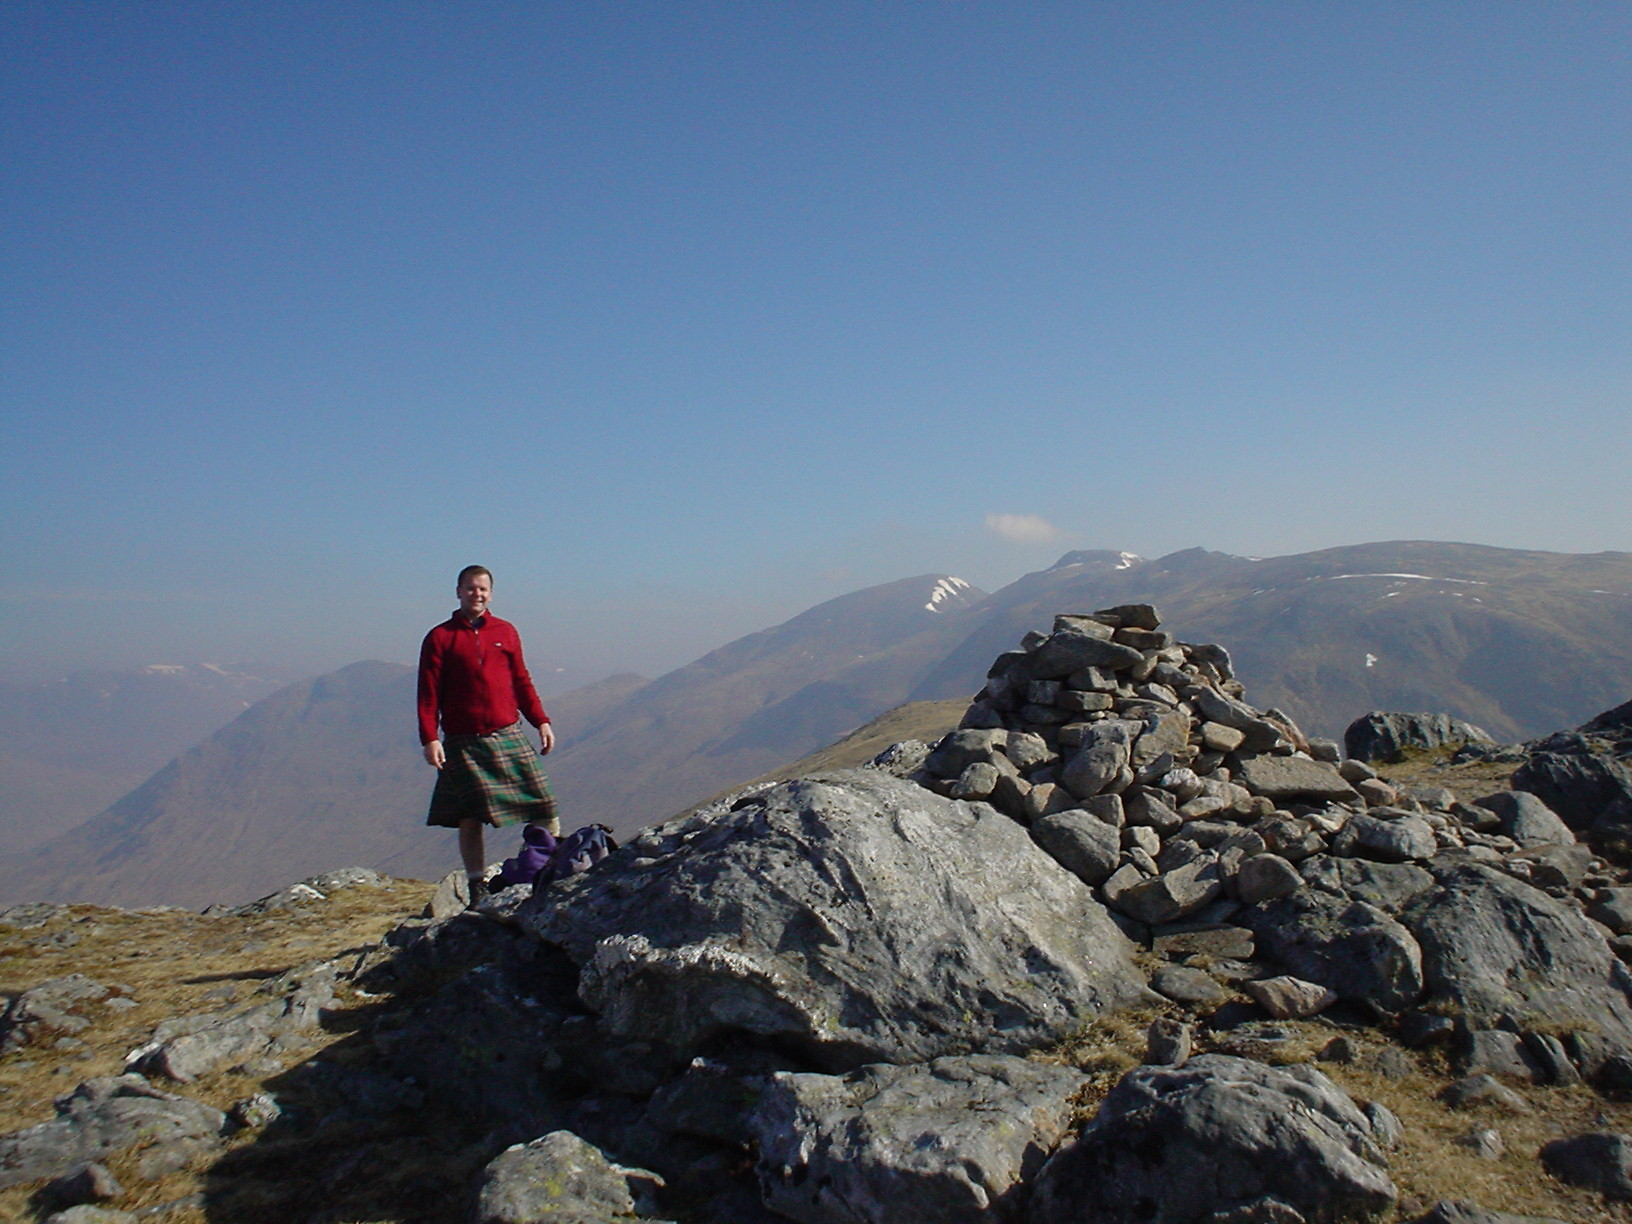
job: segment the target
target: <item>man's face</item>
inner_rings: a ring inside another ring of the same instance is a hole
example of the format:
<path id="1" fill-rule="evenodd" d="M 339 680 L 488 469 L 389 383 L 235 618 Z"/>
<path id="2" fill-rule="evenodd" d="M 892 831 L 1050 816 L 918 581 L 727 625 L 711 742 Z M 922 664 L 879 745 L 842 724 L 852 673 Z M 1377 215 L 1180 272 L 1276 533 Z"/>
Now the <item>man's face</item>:
<path id="1" fill-rule="evenodd" d="M 486 615 L 491 593 L 491 578 L 485 574 L 474 574 L 458 586 L 457 591 L 460 609 L 467 619 L 473 620 Z"/>

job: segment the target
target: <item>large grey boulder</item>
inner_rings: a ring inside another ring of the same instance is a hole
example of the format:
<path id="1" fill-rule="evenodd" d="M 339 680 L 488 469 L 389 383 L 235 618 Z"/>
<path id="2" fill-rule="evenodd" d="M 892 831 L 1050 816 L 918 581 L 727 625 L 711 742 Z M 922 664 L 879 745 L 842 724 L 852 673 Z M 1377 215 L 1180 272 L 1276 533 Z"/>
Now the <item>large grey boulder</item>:
<path id="1" fill-rule="evenodd" d="M 1495 742 L 1486 732 L 1476 726 L 1445 714 L 1381 712 L 1371 712 L 1350 724 L 1344 732 L 1345 752 L 1351 758 L 1366 761 L 1397 761 L 1406 751 L 1431 749 L 1464 744 L 1490 744 Z"/>
<path id="2" fill-rule="evenodd" d="M 1632 803 L 1632 763 L 1601 750 L 1603 746 L 1578 735 L 1565 734 L 1542 742 L 1548 746 L 1532 752 L 1527 761 L 1515 771 L 1509 783 L 1515 791 L 1533 793 L 1574 830 L 1590 830 L 1598 820 L 1618 803 Z"/>
<path id="3" fill-rule="evenodd" d="M 559 1130 L 508 1149 L 484 1167 L 473 1224 L 600 1224 L 617 1221 L 629 1224 L 649 1217 L 635 1215 L 638 1207 L 647 1206 L 656 1190 L 662 1186 L 662 1179 L 644 1170 L 624 1168 L 610 1161 L 602 1151 L 569 1131 Z"/>
<path id="4" fill-rule="evenodd" d="M 1575 907 L 1492 868 L 1466 863 L 1435 871 L 1441 887 L 1425 896 L 1407 919 L 1421 948 L 1424 983 L 1430 1000 L 1454 1006 L 1476 1027 L 1517 1027 L 1545 1032 L 1570 1031 L 1590 1037 L 1598 1067 L 1583 1067 L 1601 1078 L 1623 1079 L 1632 1069 L 1632 975 L 1613 953 L 1599 928 Z"/>
<path id="5" fill-rule="evenodd" d="M 1422 954 L 1409 929 L 1374 905 L 1339 894 L 1309 889 L 1247 912 L 1236 919 L 1254 931 L 1260 952 L 1267 952 L 1301 978 L 1329 988 L 1345 1000 L 1371 1006 L 1386 1014 L 1395 1014 L 1416 1003 L 1423 990 Z"/>
<path id="6" fill-rule="evenodd" d="M 1057 1152 L 1037 1179 L 1030 1217 L 1032 1224 L 1080 1224 L 1084 1221 L 1149 1221 L 1153 1224 L 1197 1224 L 1225 1217 L 1234 1209 L 1260 1210 L 1245 1219 L 1301 1219 L 1311 1224 L 1377 1220 L 1390 1211 L 1397 1197 L 1367 1115 L 1323 1074 L 1307 1066 L 1275 1068 L 1247 1059 L 1211 1054 L 1193 1058 L 1179 1068 L 1143 1067 L 1124 1075 L 1078 1140 Z"/>
<path id="7" fill-rule="evenodd" d="M 782 1073 L 771 1078 L 749 1123 L 758 1137 L 760 1178 L 765 1204 L 779 1214 L 806 1224 L 900 1224 L 980 1222 L 1014 1217 L 1018 1187 L 1038 1170 L 1066 1130 L 1084 1077 L 1079 1071 L 1000 1056 L 955 1056 L 912 1066 L 870 1065 L 842 1077 Z"/>
<path id="8" fill-rule="evenodd" d="M 149 1042 L 129 1055 L 126 1068 L 186 1083 L 220 1067 L 266 1054 L 282 1037 L 315 1027 L 333 1001 L 338 964 L 329 962 L 302 967 L 268 983 L 262 989 L 281 996 L 228 1015 L 209 1014 L 171 1018 L 156 1028 Z"/>
<path id="9" fill-rule="evenodd" d="M 1437 886 L 1434 876 L 1426 868 L 1408 863 L 1386 863 L 1357 858 L 1342 858 L 1329 855 L 1313 855 L 1300 864 L 1301 875 L 1311 886 L 1363 901 L 1391 915 L 1397 915 L 1414 900 Z"/>
<path id="10" fill-rule="evenodd" d="M 227 1121 L 224 1113 L 200 1102 L 159 1091 L 138 1074 L 90 1079 L 55 1103 L 58 1117 L 48 1122 L 0 1136 L 0 1188 L 61 1175 L 137 1144 L 153 1147 L 169 1144 L 208 1145 L 216 1143 Z"/>
<path id="11" fill-rule="evenodd" d="M 608 1034 L 690 1050 L 721 1033 L 744 1032 L 771 1038 L 835 1072 L 876 1061 L 919 1061 L 957 1050 L 1017 1054 L 1059 1038 L 1091 1019 L 1145 997 L 1130 945 L 1089 889 L 1034 844 L 1024 828 L 984 804 L 948 800 L 881 772 L 860 769 L 785 783 L 748 798 L 733 810 L 704 812 L 644 834 L 593 871 L 562 882 L 520 908 L 513 919 L 538 939 L 561 946 L 583 968 L 578 992 Z"/>
<path id="12" fill-rule="evenodd" d="M 1612 1132 L 1592 1132 L 1550 1142 L 1543 1146 L 1539 1154 L 1543 1164 L 1553 1176 L 1569 1184 L 1595 1190 L 1612 1200 L 1632 1200 L 1632 1140 L 1623 1134 Z"/>
<path id="13" fill-rule="evenodd" d="M 1499 820 L 1501 832 L 1522 847 L 1558 844 L 1575 844 L 1573 831 L 1539 797 L 1528 792 L 1511 790 L 1494 793 L 1476 801 L 1477 805 L 1495 814 Z"/>

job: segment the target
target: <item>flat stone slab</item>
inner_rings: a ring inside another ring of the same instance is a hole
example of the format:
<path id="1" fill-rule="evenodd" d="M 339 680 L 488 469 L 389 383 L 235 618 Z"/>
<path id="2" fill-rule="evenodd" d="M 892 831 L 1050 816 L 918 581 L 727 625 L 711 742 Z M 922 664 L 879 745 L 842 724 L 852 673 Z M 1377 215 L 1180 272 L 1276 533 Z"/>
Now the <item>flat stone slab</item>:
<path id="1" fill-rule="evenodd" d="M 1357 793 L 1331 763 L 1291 756 L 1257 756 L 1243 762 L 1234 780 L 1251 792 L 1278 801 L 1299 799 L 1329 801 L 1357 799 Z"/>

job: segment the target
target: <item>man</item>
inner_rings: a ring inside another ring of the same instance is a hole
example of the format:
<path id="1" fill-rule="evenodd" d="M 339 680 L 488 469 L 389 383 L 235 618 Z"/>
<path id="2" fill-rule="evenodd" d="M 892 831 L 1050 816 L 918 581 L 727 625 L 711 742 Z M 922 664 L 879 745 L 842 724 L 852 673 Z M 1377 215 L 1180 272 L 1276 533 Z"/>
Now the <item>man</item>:
<path id="1" fill-rule="evenodd" d="M 460 571 L 456 587 L 459 609 L 425 636 L 420 653 L 417 703 L 420 739 L 426 761 L 439 771 L 426 824 L 459 829 L 459 848 L 473 903 L 483 891 L 485 825 L 497 827 L 523 820 L 559 833 L 556 802 L 538 758 L 552 750 L 556 737 L 526 668 L 519 636 L 513 625 L 489 613 L 493 577 L 485 567 L 472 565 Z M 522 731 L 522 717 L 538 729 L 540 743 L 536 752 Z"/>

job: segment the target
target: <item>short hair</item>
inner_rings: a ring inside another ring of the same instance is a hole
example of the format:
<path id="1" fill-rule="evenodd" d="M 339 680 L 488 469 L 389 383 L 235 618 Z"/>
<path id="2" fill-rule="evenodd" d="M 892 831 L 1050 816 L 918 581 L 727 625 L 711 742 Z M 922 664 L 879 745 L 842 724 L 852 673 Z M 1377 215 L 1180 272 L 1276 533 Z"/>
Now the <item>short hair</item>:
<path id="1" fill-rule="evenodd" d="M 459 573 L 456 582 L 456 589 L 463 587 L 467 581 L 478 575 L 483 575 L 488 577 L 490 586 L 493 581 L 492 572 L 482 565 L 470 565 L 463 568 Z"/>

